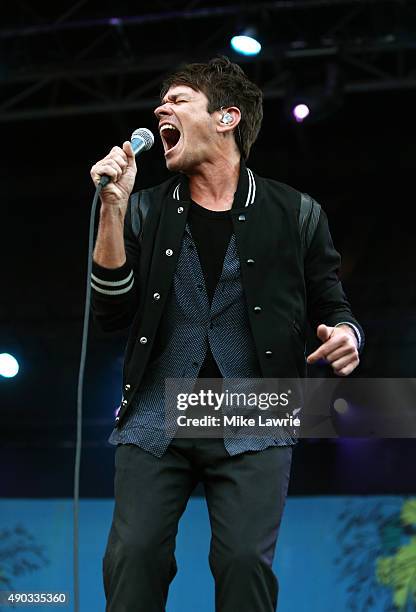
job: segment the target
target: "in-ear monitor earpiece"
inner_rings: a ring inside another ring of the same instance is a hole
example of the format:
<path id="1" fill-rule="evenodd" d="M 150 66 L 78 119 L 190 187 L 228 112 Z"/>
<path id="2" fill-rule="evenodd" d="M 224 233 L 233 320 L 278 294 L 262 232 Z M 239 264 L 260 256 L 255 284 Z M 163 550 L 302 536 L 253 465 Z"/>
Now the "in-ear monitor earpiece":
<path id="1" fill-rule="evenodd" d="M 221 122 L 224 124 L 230 124 L 233 120 L 233 118 L 231 114 L 227 112 L 223 114 L 221 118 Z"/>

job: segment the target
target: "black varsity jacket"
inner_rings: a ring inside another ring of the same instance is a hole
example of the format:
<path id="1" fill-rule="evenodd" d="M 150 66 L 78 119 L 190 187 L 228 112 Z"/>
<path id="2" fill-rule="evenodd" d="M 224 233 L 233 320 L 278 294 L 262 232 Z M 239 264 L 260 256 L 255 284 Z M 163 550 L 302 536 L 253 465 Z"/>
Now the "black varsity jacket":
<path id="1" fill-rule="evenodd" d="M 302 251 L 299 224 L 301 193 L 287 184 L 257 176 L 242 163 L 238 188 L 244 195 L 244 205 L 230 210 L 240 260 L 242 281 L 251 329 L 262 374 L 266 378 L 304 378 L 306 371 L 305 344 L 307 320 L 315 330 L 320 322 L 331 326 L 348 321 L 360 332 L 360 353 L 364 344 L 364 332 L 352 313 L 338 276 L 340 257 L 333 245 L 325 212 L 321 210 L 317 226 L 306 254 Z M 190 204 L 187 177 L 178 175 L 157 186 L 140 192 L 136 198 L 131 197 L 125 219 L 124 232 L 126 263 L 118 269 L 106 269 L 93 262 L 92 281 L 92 309 L 95 322 L 102 330 L 110 332 L 130 326 L 123 370 L 123 401 L 115 424 L 120 424 L 129 409 L 130 403 L 140 384 L 149 359 L 173 277 Z M 145 196 L 148 206 L 146 219 L 139 236 L 135 227 L 138 218 L 137 201 Z"/>

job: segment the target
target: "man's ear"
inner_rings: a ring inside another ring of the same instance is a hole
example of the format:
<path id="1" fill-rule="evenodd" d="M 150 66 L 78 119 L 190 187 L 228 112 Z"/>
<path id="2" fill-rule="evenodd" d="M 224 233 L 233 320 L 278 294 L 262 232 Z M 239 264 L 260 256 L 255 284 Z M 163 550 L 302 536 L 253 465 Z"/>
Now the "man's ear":
<path id="1" fill-rule="evenodd" d="M 217 130 L 219 133 L 223 133 L 234 130 L 240 122 L 241 118 L 241 113 L 238 107 L 232 107 L 225 107 L 218 111 L 218 119 Z"/>

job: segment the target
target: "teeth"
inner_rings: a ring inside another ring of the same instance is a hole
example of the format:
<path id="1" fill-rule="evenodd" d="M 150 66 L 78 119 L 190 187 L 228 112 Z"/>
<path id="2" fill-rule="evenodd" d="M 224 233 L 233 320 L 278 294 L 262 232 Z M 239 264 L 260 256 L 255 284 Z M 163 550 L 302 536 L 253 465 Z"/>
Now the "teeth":
<path id="1" fill-rule="evenodd" d="M 176 130 L 178 129 L 174 126 L 170 124 L 165 124 L 161 126 L 160 131 L 161 132 L 165 130 L 166 129 Z"/>

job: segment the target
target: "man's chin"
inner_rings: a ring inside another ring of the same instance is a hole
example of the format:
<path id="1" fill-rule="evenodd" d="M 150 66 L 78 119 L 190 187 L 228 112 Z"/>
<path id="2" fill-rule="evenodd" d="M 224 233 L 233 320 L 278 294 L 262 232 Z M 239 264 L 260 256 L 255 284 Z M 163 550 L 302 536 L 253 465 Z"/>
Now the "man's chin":
<path id="1" fill-rule="evenodd" d="M 182 165 L 184 164 L 181 164 L 179 156 L 175 155 L 175 156 L 165 158 L 165 161 L 167 169 L 172 172 L 179 172 L 183 170 Z"/>
<path id="2" fill-rule="evenodd" d="M 165 159 L 165 163 L 168 170 L 171 171 L 176 171 L 176 165 L 174 161 L 175 160 Z"/>

